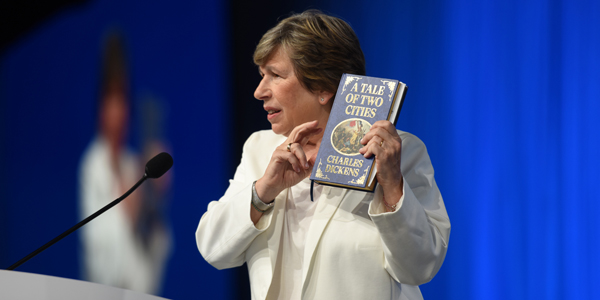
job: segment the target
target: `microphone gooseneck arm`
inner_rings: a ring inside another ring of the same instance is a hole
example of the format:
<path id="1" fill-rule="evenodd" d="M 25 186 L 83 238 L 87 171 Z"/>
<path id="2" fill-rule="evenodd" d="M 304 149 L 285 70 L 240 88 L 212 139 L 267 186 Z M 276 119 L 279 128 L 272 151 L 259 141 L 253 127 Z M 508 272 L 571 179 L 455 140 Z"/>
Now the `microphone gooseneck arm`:
<path id="1" fill-rule="evenodd" d="M 146 172 L 143 177 L 131 188 L 124 194 L 120 197 L 113 201 L 94 213 L 78 223 L 49 242 L 39 248 L 20 260 L 6 269 L 7 270 L 13 270 L 19 266 L 43 251 L 57 242 L 86 224 L 100 215 L 106 211 L 119 203 L 128 196 L 134 191 L 148 178 L 148 174 Z"/>

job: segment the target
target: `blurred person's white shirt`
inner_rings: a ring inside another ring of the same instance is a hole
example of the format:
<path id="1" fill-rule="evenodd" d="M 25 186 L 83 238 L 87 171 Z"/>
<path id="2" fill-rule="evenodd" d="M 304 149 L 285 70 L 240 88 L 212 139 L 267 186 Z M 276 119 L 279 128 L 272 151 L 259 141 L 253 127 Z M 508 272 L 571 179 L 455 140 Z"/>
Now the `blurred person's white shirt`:
<path id="1" fill-rule="evenodd" d="M 81 233 L 84 279 L 94 282 L 151 294 L 159 293 L 166 259 L 170 246 L 170 237 L 166 230 L 158 230 L 152 234 L 149 245 L 145 246 L 135 234 L 133 225 L 126 213 L 122 201 L 83 227 Z M 98 135 L 85 151 L 81 162 L 79 175 L 80 185 L 80 219 L 85 218 L 119 197 L 142 177 L 143 171 L 135 155 L 125 147 L 118 158 L 121 171 L 120 180 L 111 167 L 108 143 Z"/>

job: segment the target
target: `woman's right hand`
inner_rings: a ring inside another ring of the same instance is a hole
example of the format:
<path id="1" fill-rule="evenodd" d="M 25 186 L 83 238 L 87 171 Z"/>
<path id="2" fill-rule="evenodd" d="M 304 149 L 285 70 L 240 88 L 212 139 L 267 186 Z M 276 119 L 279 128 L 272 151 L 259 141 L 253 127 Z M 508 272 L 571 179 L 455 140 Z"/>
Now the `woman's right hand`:
<path id="1" fill-rule="evenodd" d="M 318 121 L 311 121 L 300 125 L 294 128 L 284 143 L 277 147 L 273 153 L 264 175 L 257 181 L 255 186 L 258 195 L 261 200 L 267 203 L 271 201 L 284 189 L 294 186 L 305 178 L 311 173 L 318 148 L 318 143 L 309 143 L 310 138 L 321 133 L 322 129 L 318 127 Z M 291 144 L 289 151 L 287 146 Z"/>

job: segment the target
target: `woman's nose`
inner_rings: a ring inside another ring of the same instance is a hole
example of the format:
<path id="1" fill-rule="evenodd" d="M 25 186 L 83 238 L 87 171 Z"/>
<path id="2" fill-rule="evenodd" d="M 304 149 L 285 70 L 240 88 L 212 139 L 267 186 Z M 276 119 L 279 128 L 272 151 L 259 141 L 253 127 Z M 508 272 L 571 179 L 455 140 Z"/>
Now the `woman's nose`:
<path id="1" fill-rule="evenodd" d="M 268 88 L 267 83 L 264 76 L 259 83 L 254 93 L 254 97 L 259 100 L 267 100 L 270 96 L 270 91 Z"/>

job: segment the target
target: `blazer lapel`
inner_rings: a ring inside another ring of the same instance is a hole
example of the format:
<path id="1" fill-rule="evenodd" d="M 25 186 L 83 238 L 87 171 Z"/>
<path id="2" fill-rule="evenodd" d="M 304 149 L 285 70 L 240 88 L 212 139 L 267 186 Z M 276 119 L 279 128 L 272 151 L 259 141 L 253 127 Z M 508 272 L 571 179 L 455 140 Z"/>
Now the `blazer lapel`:
<path id="1" fill-rule="evenodd" d="M 272 220 L 276 223 L 271 226 L 273 228 L 269 233 L 268 240 L 268 246 L 271 264 L 272 275 L 274 274 L 277 258 L 278 253 L 281 241 L 283 224 L 285 216 L 285 205 L 287 200 L 288 190 L 289 189 L 285 189 L 276 197 L 275 202 L 275 207 L 273 208 L 273 212 Z"/>
<path id="2" fill-rule="evenodd" d="M 341 188 L 335 188 L 327 186 L 323 186 L 323 191 L 318 199 L 317 206 L 310 224 L 306 239 L 303 262 L 303 271 L 302 280 L 303 286 L 305 281 L 312 262 L 311 262 L 316 248 L 324 230 L 337 209 L 348 190 Z"/>

